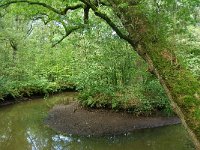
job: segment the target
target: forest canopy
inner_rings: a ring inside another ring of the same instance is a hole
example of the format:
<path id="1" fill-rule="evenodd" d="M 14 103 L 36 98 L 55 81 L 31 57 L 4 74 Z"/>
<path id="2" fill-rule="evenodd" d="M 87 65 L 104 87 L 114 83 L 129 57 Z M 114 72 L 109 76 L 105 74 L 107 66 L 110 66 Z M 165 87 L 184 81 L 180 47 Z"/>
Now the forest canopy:
<path id="1" fill-rule="evenodd" d="M 200 72 L 199 65 L 199 34 L 199 26 L 200 14 L 199 10 L 200 0 L 195 0 L 128 0 L 60 0 L 56 1 L 48 0 L 0 0 L 0 37 L 1 41 L 0 52 L 1 62 L 0 83 L 2 86 L 0 93 L 0 99 L 10 95 L 14 97 L 33 94 L 34 93 L 47 93 L 75 86 L 82 92 L 80 97 L 82 104 L 93 107 L 104 107 L 133 109 L 137 112 L 153 111 L 161 108 L 169 113 L 170 108 L 168 102 L 169 99 L 174 110 L 182 120 L 183 123 L 188 130 L 197 147 L 199 148 L 200 130 L 200 89 L 199 76 Z M 155 77 L 159 78 L 162 88 L 158 82 Z"/>

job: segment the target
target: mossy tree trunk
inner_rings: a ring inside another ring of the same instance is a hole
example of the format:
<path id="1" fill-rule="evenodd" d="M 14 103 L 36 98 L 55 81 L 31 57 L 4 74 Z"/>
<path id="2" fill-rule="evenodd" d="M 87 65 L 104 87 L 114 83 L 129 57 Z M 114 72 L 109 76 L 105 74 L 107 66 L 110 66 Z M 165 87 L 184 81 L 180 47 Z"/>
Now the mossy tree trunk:
<path id="1" fill-rule="evenodd" d="M 110 0 L 110 2 L 116 11 L 124 26 L 127 30 L 129 34 L 130 41 L 129 42 L 140 56 L 145 59 L 149 66 L 149 71 L 153 73 L 157 76 L 164 88 L 170 100 L 174 110 L 181 119 L 184 126 L 185 126 L 189 133 L 197 148 L 200 149 L 200 97 L 199 99 L 200 91 L 200 84 L 186 68 L 179 63 L 178 59 L 174 53 L 175 47 L 167 43 L 163 44 L 158 40 L 157 41 L 152 38 L 152 36 L 149 36 L 149 26 L 148 20 L 142 12 L 135 11 L 135 4 L 128 0 Z M 130 5 L 125 8 L 120 7 L 125 3 Z"/>
<path id="2" fill-rule="evenodd" d="M 186 68 L 180 64 L 180 63 L 174 52 L 175 46 L 168 43 L 167 39 L 163 38 L 159 39 L 160 34 L 159 25 L 159 21 L 154 20 L 154 24 L 148 17 L 148 13 L 144 11 L 142 7 L 137 7 L 138 3 L 143 2 L 143 0 L 100 0 L 96 1 L 90 0 L 80 0 L 81 4 L 79 4 L 72 6 L 66 6 L 64 10 L 56 9 L 47 3 L 27 1 L 23 0 L 16 1 L 10 1 L 4 4 L 0 5 L 0 7 L 7 7 L 12 4 L 19 3 L 26 3 L 33 6 L 36 5 L 46 8 L 50 11 L 62 16 L 67 14 L 68 10 L 84 9 L 84 23 L 87 24 L 89 17 L 89 10 L 93 11 L 95 15 L 105 20 L 107 24 L 111 26 L 121 38 L 129 42 L 133 47 L 136 52 L 148 63 L 149 67 L 149 71 L 155 74 L 158 78 L 165 89 L 166 92 L 176 113 L 180 116 L 183 124 L 189 132 L 197 148 L 200 149 L 200 143 L 199 145 L 200 137 L 200 84 Z M 107 5 L 112 7 L 115 11 L 121 20 L 124 26 L 128 32 L 128 36 L 124 35 L 118 27 L 118 26 L 113 23 L 112 19 L 98 9 L 99 3 L 102 5 Z M 54 46 L 59 43 L 70 34 L 74 31 L 83 27 L 82 26 L 78 27 L 74 27 L 69 30 L 65 29 L 66 33 L 64 37 L 59 40 Z M 110 3 L 104 3 L 104 1 L 108 2 Z M 192 2 L 188 0 L 187 2 Z M 174 15 L 174 20 L 176 17 Z M 173 3 L 173 1 L 169 4 Z"/>

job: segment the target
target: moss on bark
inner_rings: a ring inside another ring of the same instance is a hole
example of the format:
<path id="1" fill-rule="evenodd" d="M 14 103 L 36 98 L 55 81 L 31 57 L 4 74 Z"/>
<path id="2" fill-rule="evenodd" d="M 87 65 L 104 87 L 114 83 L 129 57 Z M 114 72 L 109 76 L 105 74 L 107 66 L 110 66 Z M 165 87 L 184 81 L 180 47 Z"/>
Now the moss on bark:
<path id="1" fill-rule="evenodd" d="M 134 3 L 134 5 L 130 5 L 130 0 L 109 0 L 115 11 L 121 20 L 124 26 L 127 30 L 129 34 L 129 38 L 133 41 L 129 42 L 140 56 L 145 59 L 156 75 L 165 89 L 166 92 L 176 113 L 178 114 L 189 133 L 197 148 L 200 149 L 200 97 L 200 84 L 196 78 L 182 65 L 174 52 L 176 48 L 175 46 L 165 39 L 159 39 L 155 41 L 153 35 L 156 31 L 152 31 L 152 26 L 153 26 L 145 15 L 143 11 L 137 11 L 137 3 Z M 127 6 L 123 4 L 129 4 Z"/>

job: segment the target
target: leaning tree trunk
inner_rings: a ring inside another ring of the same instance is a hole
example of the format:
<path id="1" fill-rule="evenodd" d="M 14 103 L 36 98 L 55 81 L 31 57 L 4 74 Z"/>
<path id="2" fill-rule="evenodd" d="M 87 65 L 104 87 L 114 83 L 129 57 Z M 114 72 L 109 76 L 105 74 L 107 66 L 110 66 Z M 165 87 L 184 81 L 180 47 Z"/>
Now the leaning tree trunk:
<path id="1" fill-rule="evenodd" d="M 189 133 L 194 143 L 199 150 L 200 148 L 200 96 L 199 98 L 200 92 L 200 84 L 186 68 L 180 64 L 177 57 L 173 52 L 174 47 L 168 44 L 161 44 L 157 41 L 148 38 L 148 30 L 149 32 L 148 25 L 148 21 L 145 17 L 145 14 L 139 13 L 135 9 L 135 4 L 130 4 L 133 2 L 130 0 L 109 0 L 111 4 L 118 13 L 117 14 L 121 20 L 124 26 L 127 30 L 129 34 L 130 40 L 129 42 L 140 56 L 145 59 L 149 66 L 149 70 L 157 76 L 165 90 L 167 94 L 175 111 L 182 121 L 183 124 Z M 121 7 L 124 2 L 129 3 L 129 7 L 123 8 Z"/>

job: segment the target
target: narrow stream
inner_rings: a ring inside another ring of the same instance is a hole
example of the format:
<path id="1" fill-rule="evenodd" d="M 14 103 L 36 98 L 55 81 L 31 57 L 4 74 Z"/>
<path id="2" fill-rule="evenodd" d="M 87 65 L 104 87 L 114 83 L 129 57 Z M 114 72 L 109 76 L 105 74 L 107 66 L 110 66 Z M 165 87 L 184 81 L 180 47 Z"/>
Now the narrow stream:
<path id="1" fill-rule="evenodd" d="M 46 100 L 42 99 L 38 99 L 30 101 L 18 103 L 18 104 L 2 107 L 0 109 L 0 150 L 194 150 L 193 145 L 189 139 L 188 135 L 185 130 L 181 125 L 176 125 L 159 128 L 151 129 L 147 129 L 141 130 L 131 133 L 127 135 L 116 136 L 94 137 L 81 137 L 69 135 L 65 135 L 54 131 L 50 129 L 43 124 L 44 119 L 47 114 L 48 110 L 47 103 L 60 99 L 68 97 L 73 97 L 75 93 L 63 93 L 51 97 Z"/>

